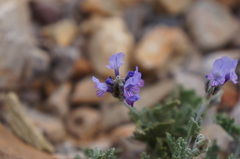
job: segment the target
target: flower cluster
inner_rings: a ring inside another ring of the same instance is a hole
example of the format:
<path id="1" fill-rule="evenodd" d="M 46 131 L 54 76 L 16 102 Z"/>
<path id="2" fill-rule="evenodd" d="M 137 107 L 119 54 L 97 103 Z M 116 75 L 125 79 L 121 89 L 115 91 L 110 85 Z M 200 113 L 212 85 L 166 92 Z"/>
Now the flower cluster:
<path id="1" fill-rule="evenodd" d="M 141 89 L 139 88 L 144 86 L 144 82 L 141 78 L 141 74 L 142 73 L 138 72 L 138 68 L 137 66 L 135 71 L 129 71 L 126 77 L 125 78 L 121 78 L 119 74 L 119 69 L 123 64 L 124 53 L 119 53 L 118 54 L 114 54 L 110 57 L 109 61 L 109 65 L 105 66 L 108 68 L 114 70 L 116 78 L 114 80 L 111 76 L 107 78 L 105 83 L 101 83 L 96 77 L 92 76 L 92 80 L 96 85 L 94 86 L 98 89 L 95 94 L 99 97 L 101 97 L 107 92 L 111 93 L 114 97 L 118 98 L 122 101 L 125 100 L 128 105 L 133 106 L 136 101 L 140 99 L 139 94 L 140 90 Z"/>
<path id="2" fill-rule="evenodd" d="M 238 83 L 238 77 L 235 71 L 238 64 L 238 60 L 237 59 L 233 60 L 227 57 L 223 57 L 221 58 L 216 60 L 214 63 L 211 73 L 210 72 L 207 76 L 206 74 L 207 82 L 206 86 L 207 90 L 205 91 L 212 93 L 210 94 L 214 94 L 219 91 L 222 86 L 228 81 L 232 81 L 234 84 Z"/>

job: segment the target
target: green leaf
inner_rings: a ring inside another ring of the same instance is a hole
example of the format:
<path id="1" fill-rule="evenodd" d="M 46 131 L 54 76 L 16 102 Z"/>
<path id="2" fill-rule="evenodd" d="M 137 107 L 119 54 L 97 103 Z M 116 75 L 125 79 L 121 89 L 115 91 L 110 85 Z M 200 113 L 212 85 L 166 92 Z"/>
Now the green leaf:
<path id="1" fill-rule="evenodd" d="M 85 150 L 85 154 L 88 158 L 89 159 L 117 159 L 116 155 L 115 157 L 116 150 L 113 148 L 110 149 L 105 151 L 104 151 L 97 149 L 89 149 Z"/>
<path id="2" fill-rule="evenodd" d="M 189 121 L 188 125 L 190 125 L 188 127 L 190 128 L 188 129 L 192 131 L 188 131 L 188 135 L 186 140 L 187 140 L 188 143 L 190 139 L 190 136 L 194 136 L 194 137 L 198 135 L 200 130 L 200 124 L 196 122 L 192 117 Z"/>
<path id="3" fill-rule="evenodd" d="M 229 118 L 227 115 L 223 114 L 217 114 L 215 118 L 216 123 L 218 124 L 229 134 L 236 140 L 240 137 L 240 126 L 239 126 L 236 124 L 234 119 L 233 118 Z"/>
<path id="4" fill-rule="evenodd" d="M 81 159 L 80 156 L 81 155 L 77 155 L 73 158 L 76 159 Z"/>
<path id="5" fill-rule="evenodd" d="M 217 140 L 214 140 L 212 146 L 210 147 L 209 148 L 206 154 L 206 155 L 205 159 L 218 159 L 218 154 L 220 151 L 219 145 L 218 147 L 216 141 Z"/>
<path id="6" fill-rule="evenodd" d="M 143 152 L 140 157 L 140 159 L 151 159 L 150 156 L 149 154 L 148 156 L 146 152 Z"/>
<path id="7" fill-rule="evenodd" d="M 229 155 L 227 159 L 234 159 L 234 155 L 232 154 L 230 155 Z"/>
<path id="8" fill-rule="evenodd" d="M 189 152 L 191 150 L 187 149 L 187 142 L 181 137 L 176 140 L 171 134 L 168 133 L 166 134 L 167 138 L 167 142 L 168 144 L 172 155 L 172 159 L 190 159 L 193 157 L 190 157 Z"/>

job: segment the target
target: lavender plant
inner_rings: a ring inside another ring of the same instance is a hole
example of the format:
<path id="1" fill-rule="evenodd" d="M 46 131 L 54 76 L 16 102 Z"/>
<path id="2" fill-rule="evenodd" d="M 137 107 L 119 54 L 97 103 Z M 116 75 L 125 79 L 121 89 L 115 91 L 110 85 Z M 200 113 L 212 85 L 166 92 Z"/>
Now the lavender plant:
<path id="1" fill-rule="evenodd" d="M 171 102 L 163 102 L 150 109 L 144 109 L 138 112 L 134 109 L 134 103 L 140 99 L 139 92 L 140 92 L 140 88 L 144 86 L 144 82 L 141 78 L 141 73 L 139 72 L 137 66 L 135 71 L 129 71 L 127 75 L 123 78 L 120 75 L 119 69 L 123 64 L 124 53 L 118 53 L 112 55 L 109 60 L 109 63 L 106 67 L 115 71 L 115 77 L 108 77 L 105 83 L 100 82 L 96 77 L 92 77 L 92 81 L 94 82 L 97 89 L 96 94 L 98 97 L 102 97 L 107 91 L 124 103 L 125 106 L 130 109 L 130 115 L 136 126 L 136 130 L 134 134 L 134 138 L 147 144 L 147 151 L 142 154 L 140 158 L 143 159 L 192 159 L 203 153 L 206 153 L 206 159 L 213 159 L 217 158 L 218 149 L 215 143 L 207 154 L 209 141 L 205 136 L 199 133 L 200 129 L 201 121 L 200 119 L 206 110 L 213 102 L 217 94 L 221 89 L 224 84 L 228 81 L 232 81 L 234 84 L 238 83 L 238 77 L 235 71 L 239 60 L 232 60 L 227 57 L 223 57 L 215 61 L 211 72 L 206 77 L 206 93 L 203 99 L 195 95 L 194 91 L 185 90 L 181 87 L 177 94 L 170 96 Z M 234 126 L 232 121 L 222 117 L 217 117 L 217 120 L 220 125 L 228 131 L 232 130 L 228 133 L 235 133 L 235 138 L 240 139 L 240 127 Z M 238 147 L 234 156 L 229 156 L 229 158 L 237 159 L 240 151 L 240 146 Z"/>

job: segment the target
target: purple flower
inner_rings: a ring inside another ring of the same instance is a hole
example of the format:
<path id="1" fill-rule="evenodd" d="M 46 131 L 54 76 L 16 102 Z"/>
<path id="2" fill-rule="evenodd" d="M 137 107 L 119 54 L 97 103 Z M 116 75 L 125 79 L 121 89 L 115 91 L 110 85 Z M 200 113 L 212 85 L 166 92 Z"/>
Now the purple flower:
<path id="1" fill-rule="evenodd" d="M 141 73 L 138 72 L 138 67 L 136 67 L 136 69 L 132 77 L 128 78 L 129 79 L 125 82 L 124 87 L 124 95 L 125 99 L 128 104 L 131 103 L 130 105 L 133 106 L 133 103 L 139 99 L 140 98 L 138 94 L 140 92 L 140 88 L 138 87 L 142 87 L 144 86 L 144 82 L 141 78 Z"/>
<path id="2" fill-rule="evenodd" d="M 140 99 L 139 94 L 136 94 L 130 97 L 126 98 L 126 103 L 131 106 L 132 106 L 135 104 L 133 103 Z"/>
<path id="3" fill-rule="evenodd" d="M 216 60 L 214 63 L 211 73 L 209 73 L 206 77 L 209 81 L 210 79 L 210 84 L 212 87 L 216 87 L 220 85 L 224 85 L 229 80 L 236 84 L 237 82 L 238 77 L 236 73 L 235 72 L 236 67 L 237 67 L 238 62 L 237 58 L 236 60 L 231 60 L 231 59 L 227 57 L 223 57 L 221 58 Z"/>
<path id="4" fill-rule="evenodd" d="M 116 77 L 117 76 L 119 75 L 119 69 L 121 65 L 122 67 L 123 63 L 124 54 L 120 52 L 121 53 L 114 54 L 110 57 L 109 61 L 109 65 L 105 66 L 110 69 L 114 69 Z"/>
<path id="5" fill-rule="evenodd" d="M 93 82 L 96 83 L 95 88 L 99 89 L 96 91 L 96 94 L 98 97 L 102 97 L 105 93 L 106 91 L 107 93 L 108 87 L 105 83 L 102 83 L 98 80 L 100 79 L 98 79 L 93 76 L 92 79 Z"/>
<path id="6" fill-rule="evenodd" d="M 140 90 L 141 89 L 139 88 L 144 86 L 144 82 L 141 78 L 141 76 L 142 76 L 140 72 L 138 72 L 138 68 L 137 66 L 135 71 L 129 71 L 125 78 L 122 78 L 119 74 L 119 69 L 123 64 L 124 53 L 118 53 L 112 55 L 109 60 L 109 65 L 107 65 L 107 68 L 112 69 L 114 69 L 116 77 L 113 79 L 112 77 L 108 77 L 105 82 L 106 83 L 101 83 L 97 78 L 93 77 L 92 76 L 92 81 L 96 83 L 95 87 L 97 88 L 96 95 L 99 97 L 101 97 L 107 92 L 111 93 L 114 97 L 118 98 L 121 102 L 125 100 L 128 105 L 133 106 L 136 101 L 140 99 L 139 94 Z"/>

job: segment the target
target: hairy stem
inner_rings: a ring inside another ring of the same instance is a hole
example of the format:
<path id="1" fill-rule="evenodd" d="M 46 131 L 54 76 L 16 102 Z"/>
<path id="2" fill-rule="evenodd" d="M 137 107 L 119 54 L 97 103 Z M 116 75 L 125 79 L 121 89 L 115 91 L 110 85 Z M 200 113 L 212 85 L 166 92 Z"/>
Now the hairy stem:
<path id="1" fill-rule="evenodd" d="M 133 113 L 137 116 L 139 117 L 139 114 L 136 109 L 129 105 L 125 102 L 123 102 L 124 106 L 126 107 Z"/>
<path id="2" fill-rule="evenodd" d="M 195 119 L 195 122 L 198 123 L 202 115 L 205 111 L 211 100 L 211 98 L 205 98 L 200 108 L 197 113 L 197 115 Z M 190 124 L 190 128 L 189 128 L 186 141 L 187 141 L 188 145 L 189 146 L 191 142 L 192 138 L 190 131 L 191 133 L 192 131 L 193 126 L 191 125 Z"/>

